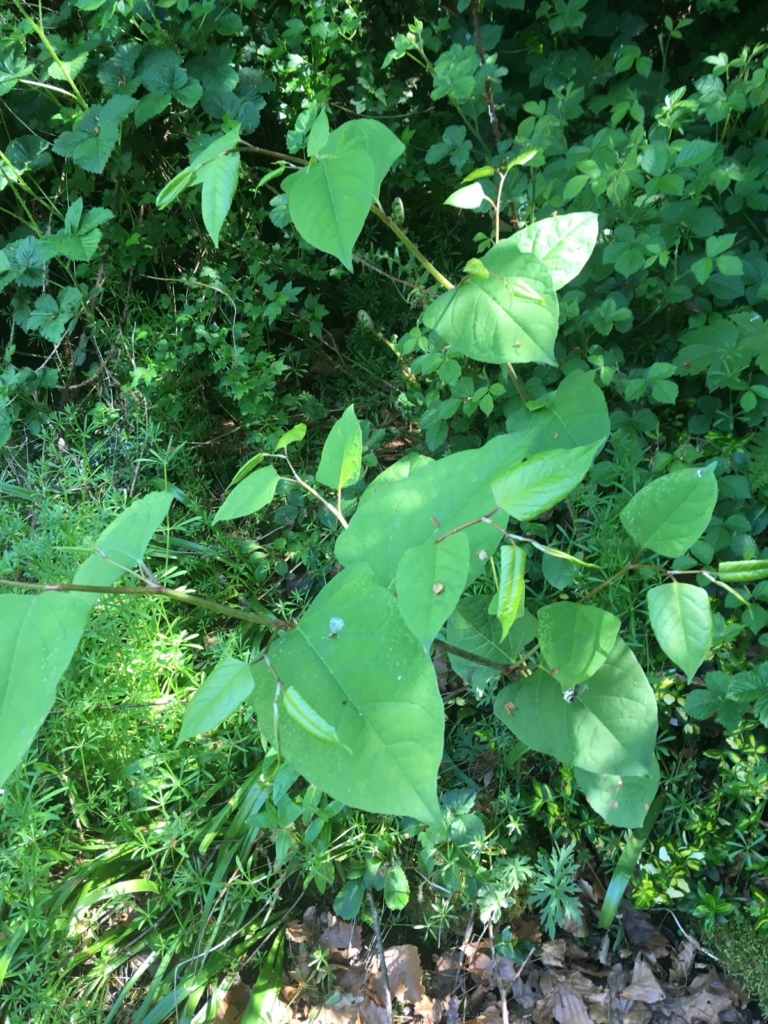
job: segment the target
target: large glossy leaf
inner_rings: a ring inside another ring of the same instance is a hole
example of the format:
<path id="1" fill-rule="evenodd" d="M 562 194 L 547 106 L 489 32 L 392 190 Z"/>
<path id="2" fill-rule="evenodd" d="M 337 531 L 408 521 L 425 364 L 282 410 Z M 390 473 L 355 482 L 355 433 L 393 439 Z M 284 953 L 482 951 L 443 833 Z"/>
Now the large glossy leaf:
<path id="1" fill-rule="evenodd" d="M 372 568 L 377 582 L 388 587 L 394 579 L 402 555 L 411 548 L 434 541 L 450 530 L 491 512 L 496 506 L 490 482 L 501 469 L 517 464 L 525 456 L 526 438 L 507 435 L 494 438 L 481 449 L 457 453 L 420 467 L 405 479 L 382 486 L 358 508 L 347 529 L 338 538 L 335 551 L 338 559 L 344 566 L 367 562 Z M 470 548 L 469 583 L 478 576 L 502 539 L 502 533 L 492 525 L 477 523 L 466 530 Z M 504 512 L 496 512 L 492 518 L 494 523 L 505 526 L 508 518 Z"/>
<path id="2" fill-rule="evenodd" d="M 465 531 L 446 538 L 439 544 L 433 542 L 410 549 L 401 558 L 396 575 L 396 591 L 398 604 L 404 621 L 427 650 L 438 632 L 455 608 L 465 588 L 469 569 L 469 544 Z"/>
<path id="3" fill-rule="evenodd" d="M 262 661 L 253 666 L 255 688 L 250 698 L 266 736 L 275 741 L 273 703 L 277 695 L 279 749 L 293 767 L 312 783 L 346 804 L 376 813 L 406 815 L 432 823 L 441 820 L 436 785 L 443 744 L 444 715 L 434 669 L 421 644 L 405 625 L 394 597 L 375 583 L 368 566 L 356 566 L 337 575 L 323 590 L 294 629 L 278 638 L 269 649 L 270 668 Z M 313 735 L 285 709 L 285 693 L 290 686 L 334 731 L 337 741 L 330 742 Z"/>
<path id="4" fill-rule="evenodd" d="M 555 288 L 559 290 L 581 271 L 595 247 L 598 229 L 598 216 L 594 213 L 572 213 L 543 219 L 527 226 L 513 235 L 508 241 L 521 252 L 534 254 L 544 263 L 553 280 Z"/>
<path id="5" fill-rule="evenodd" d="M 605 441 L 610 434 L 610 422 L 606 402 L 602 391 L 594 382 L 594 374 L 575 370 L 562 380 L 556 391 L 548 395 L 546 407 L 535 411 L 521 408 L 507 418 L 507 432 L 526 431 L 529 437 L 528 455 L 557 448 L 571 449 Z"/>
<path id="6" fill-rule="evenodd" d="M 204 224 L 216 247 L 218 248 L 221 229 L 228 213 L 237 187 L 240 165 L 240 154 L 235 152 L 222 154 L 199 167 L 196 173 L 197 181 L 202 182 L 201 209 Z"/>
<path id="7" fill-rule="evenodd" d="M 496 696 L 495 714 L 522 742 L 533 749 L 570 764 L 598 774 L 645 776 L 651 773 L 657 725 L 657 707 L 653 692 L 639 664 L 630 649 L 620 639 L 601 668 L 573 694 L 564 694 L 556 679 L 541 668 L 526 680 L 509 684 Z"/>
<path id="8" fill-rule="evenodd" d="M 350 405 L 331 429 L 325 442 L 316 476 L 317 481 L 330 488 L 337 490 L 356 482 L 359 477 L 362 461 L 362 437 L 361 428 L 354 411 L 354 406 Z"/>
<path id="9" fill-rule="evenodd" d="M 620 626 L 620 619 L 611 613 L 595 606 L 566 601 L 560 601 L 541 608 L 538 613 L 539 637 L 542 653 L 550 673 L 556 680 L 561 689 L 566 690 L 593 675 L 603 664 L 615 646 Z"/>
<path id="10" fill-rule="evenodd" d="M 343 154 L 352 147 L 366 151 L 373 164 L 373 194 L 369 199 L 369 204 L 374 195 L 378 199 L 381 183 L 394 162 L 403 153 L 405 148 L 403 144 L 392 131 L 380 122 L 372 119 L 361 118 L 347 121 L 331 133 L 322 152 L 323 156 Z"/>
<path id="11" fill-rule="evenodd" d="M 588 471 L 597 452 L 602 448 L 603 441 L 572 449 L 561 448 L 536 454 L 521 464 L 498 475 L 493 482 L 493 492 L 498 504 L 514 518 L 521 521 L 534 519 L 567 497 Z"/>
<path id="12" fill-rule="evenodd" d="M 263 508 L 273 499 L 279 479 L 279 475 L 271 465 L 256 470 L 238 483 L 229 494 L 215 516 L 213 522 L 227 521 L 253 514 Z"/>
<path id="13" fill-rule="evenodd" d="M 480 261 L 488 272 L 487 278 L 474 273 L 455 288 L 442 294 L 428 306 L 423 315 L 423 324 L 436 332 L 446 345 L 477 360 L 496 364 L 532 362 L 555 365 L 553 351 L 558 328 L 558 302 L 551 276 L 542 262 L 535 256 L 519 253 L 507 239 L 495 245 Z"/>
<path id="14" fill-rule="evenodd" d="M 585 795 L 591 807 L 608 823 L 619 828 L 639 828 L 643 823 L 658 789 L 660 778 L 658 762 L 654 756 L 649 776 L 644 777 L 638 776 L 621 776 L 609 774 L 599 775 L 577 767 L 574 771 L 576 782 Z"/>
<path id="15" fill-rule="evenodd" d="M 291 218 L 298 232 L 311 245 L 338 258 L 347 269 L 352 270 L 352 251 L 362 229 L 373 198 L 376 174 L 373 160 L 367 151 L 352 144 L 348 149 L 330 156 L 322 155 L 307 167 L 283 179 L 283 188 L 288 196 L 288 207 Z"/>
<path id="16" fill-rule="evenodd" d="M 218 663 L 194 694 L 185 711 L 178 739 L 179 743 L 189 738 L 211 730 L 227 718 L 249 695 L 253 689 L 254 683 L 250 665 L 234 657 L 230 657 Z"/>
<path id="17" fill-rule="evenodd" d="M 54 703 L 56 687 L 78 644 L 97 595 L 56 593 L 43 593 L 36 596 L 16 595 L 0 595 L 0 787 L 29 747 Z"/>
<path id="18" fill-rule="evenodd" d="M 94 553 L 78 568 L 73 582 L 81 585 L 112 586 L 126 570 L 133 568 L 142 559 L 147 546 L 167 515 L 174 496 L 168 491 L 151 493 L 135 501 L 112 522 L 99 536 L 93 545 Z"/>
<path id="19" fill-rule="evenodd" d="M 686 468 L 650 482 L 635 495 L 621 513 L 621 522 L 627 531 L 639 545 L 662 555 L 673 558 L 683 555 L 702 534 L 709 523 L 717 500 L 717 486 L 713 465 L 701 468 Z"/>
<path id="20" fill-rule="evenodd" d="M 673 662 L 685 672 L 689 683 L 706 658 L 711 648 L 713 637 L 713 622 L 708 593 L 703 588 L 689 584 L 673 581 L 672 583 L 650 588 L 647 595 L 651 626 L 662 649 Z"/>
<path id="21" fill-rule="evenodd" d="M 498 618 L 488 612 L 488 595 L 474 595 L 463 598 L 448 622 L 448 641 L 455 646 L 492 662 L 498 663 L 498 669 L 478 663 L 454 654 L 449 655 L 452 668 L 462 679 L 478 693 L 482 693 L 491 682 L 499 677 L 505 668 L 517 660 L 525 647 L 536 635 L 536 620 L 527 610 L 517 617 L 506 634 Z"/>

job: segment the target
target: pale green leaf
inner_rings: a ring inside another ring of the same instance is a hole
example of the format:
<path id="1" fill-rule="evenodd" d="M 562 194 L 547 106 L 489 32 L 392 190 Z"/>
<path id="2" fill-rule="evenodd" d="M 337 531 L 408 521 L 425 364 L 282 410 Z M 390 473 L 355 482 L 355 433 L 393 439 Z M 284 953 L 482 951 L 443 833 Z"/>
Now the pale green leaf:
<path id="1" fill-rule="evenodd" d="M 249 695 L 253 689 L 254 684 L 250 666 L 246 663 L 233 657 L 229 657 L 217 665 L 195 692 L 185 711 L 177 743 L 212 730 L 234 712 L 237 708 Z"/>
<path id="2" fill-rule="evenodd" d="M 660 646 L 674 664 L 681 668 L 690 682 L 710 651 L 713 638 L 713 622 L 708 593 L 703 588 L 689 584 L 673 581 L 672 583 L 653 587 L 648 590 L 647 595 L 651 626 Z"/>
<path id="3" fill-rule="evenodd" d="M 0 595 L 0 787 L 4 784 L 27 750 L 54 703 L 57 684 L 76 649 L 97 595 L 68 593 L 44 593 L 34 596 L 7 594 Z"/>
<path id="4" fill-rule="evenodd" d="M 523 253 L 532 253 L 544 263 L 554 283 L 555 290 L 559 290 L 582 270 L 595 247 L 598 230 L 598 219 L 596 213 L 570 213 L 537 221 L 514 234 L 507 242 Z"/>
<path id="5" fill-rule="evenodd" d="M 369 203 L 374 196 L 378 198 L 382 181 L 394 162 L 403 154 L 405 147 L 395 134 L 381 122 L 366 117 L 347 121 L 332 132 L 323 151 L 323 155 L 341 155 L 349 150 L 366 153 L 371 159 L 373 166 L 373 194 L 369 199 Z"/>
<path id="6" fill-rule="evenodd" d="M 474 210 L 481 206 L 485 202 L 490 203 L 479 180 L 470 184 L 465 185 L 456 190 L 444 201 L 444 205 L 452 206 L 459 209 Z"/>
<path id="7" fill-rule="evenodd" d="M 596 454 L 602 447 L 602 442 L 570 449 L 561 448 L 536 454 L 521 464 L 499 475 L 493 482 L 494 497 L 499 505 L 514 518 L 520 521 L 534 519 L 567 497 L 588 471 Z"/>
<path id="8" fill-rule="evenodd" d="M 641 827 L 658 789 L 660 781 L 660 773 L 658 763 L 654 756 L 650 775 L 646 777 L 636 776 L 592 773 L 580 768 L 575 768 L 574 775 L 577 784 L 584 793 L 591 807 L 607 822 L 614 827 L 635 829 Z"/>
<path id="9" fill-rule="evenodd" d="M 445 538 L 439 544 L 433 541 L 410 549 L 401 557 L 396 574 L 396 590 L 398 605 L 408 627 L 427 649 L 456 606 L 466 585 L 469 568 L 469 543 L 464 531 Z"/>
<path id="10" fill-rule="evenodd" d="M 527 747 L 571 765 L 599 774 L 646 776 L 651 775 L 657 727 L 657 707 L 654 693 L 633 653 L 620 639 L 600 669 L 572 693 L 564 693 L 555 678 L 542 668 L 523 681 L 510 684 L 497 695 L 494 709 L 497 716 Z"/>
<path id="11" fill-rule="evenodd" d="M 600 669 L 616 643 L 620 627 L 620 618 L 596 606 L 567 601 L 559 601 L 541 608 L 538 613 L 540 646 L 549 671 L 556 680 L 561 689 L 566 690 L 587 679 Z"/>
<path id="12" fill-rule="evenodd" d="M 338 490 L 356 482 L 359 478 L 362 462 L 362 436 L 360 424 L 355 414 L 354 406 L 350 405 L 339 420 L 333 426 L 325 442 L 322 452 L 319 466 L 315 475 L 318 482 L 334 490 Z"/>
<path id="13" fill-rule="evenodd" d="M 717 484 L 713 465 L 701 468 L 686 468 L 651 481 L 635 495 L 621 513 L 621 521 L 626 530 L 641 547 L 646 547 L 659 554 L 672 558 L 681 556 L 700 538 L 710 521 L 717 499 Z"/>
<path id="14" fill-rule="evenodd" d="M 443 750 L 444 715 L 434 669 L 421 644 L 405 626 L 394 597 L 374 582 L 368 566 L 356 566 L 337 575 L 321 592 L 293 630 L 278 637 L 268 650 L 271 668 L 262 661 L 253 666 L 255 688 L 251 698 L 263 732 L 274 742 L 274 702 L 277 706 L 277 741 L 282 754 L 304 778 L 345 804 L 375 813 L 405 815 L 434 824 L 442 820 L 437 799 L 437 773 Z M 335 731 L 339 742 L 331 744 L 310 734 L 284 710 L 284 689 L 292 685 Z"/>
<path id="15" fill-rule="evenodd" d="M 489 275 L 486 279 L 474 274 L 452 289 L 442 294 L 428 306 L 423 315 L 424 326 L 437 333 L 444 344 L 479 361 L 494 363 L 534 362 L 554 365 L 554 345 L 557 334 L 559 309 L 552 279 L 546 267 L 536 256 L 520 253 L 508 238 L 494 246 L 481 260 Z"/>
<path id="16" fill-rule="evenodd" d="M 276 446 L 276 452 L 286 448 L 291 444 L 304 439 L 306 435 L 307 427 L 305 423 L 299 423 L 286 432 L 281 435 Z"/>
<path id="17" fill-rule="evenodd" d="M 557 448 L 574 449 L 605 441 L 610 433 L 610 420 L 604 395 L 600 388 L 595 384 L 593 374 L 578 370 L 572 372 L 562 380 L 556 391 L 546 396 L 546 403 L 543 408 L 531 411 L 522 407 L 507 418 L 507 431 L 511 433 L 525 432 L 529 438 L 528 455 Z"/>
<path id="18" fill-rule="evenodd" d="M 307 153 L 309 157 L 313 157 L 322 151 L 328 141 L 330 134 L 330 128 L 327 114 L 325 110 L 321 110 L 314 122 L 308 136 L 307 143 Z"/>
<path id="19" fill-rule="evenodd" d="M 155 200 L 156 207 L 161 210 L 165 208 L 181 195 L 188 188 L 197 183 L 197 177 L 196 170 L 189 165 L 173 177 L 161 190 L 158 194 Z"/>
<path id="20" fill-rule="evenodd" d="M 272 465 L 257 470 L 238 483 L 226 498 L 223 504 L 214 517 L 213 524 L 239 518 L 256 513 L 272 501 L 280 477 Z"/>
<path id="21" fill-rule="evenodd" d="M 201 209 L 203 220 L 214 245 L 218 248 L 221 229 L 231 206 L 237 186 L 240 167 L 240 153 L 225 153 L 205 163 L 197 169 L 196 176 L 198 181 L 202 182 Z"/>
<path id="22" fill-rule="evenodd" d="M 362 229 L 374 195 L 375 176 L 373 160 L 365 149 L 351 148 L 336 155 L 322 155 L 305 168 L 290 175 L 281 183 L 287 196 L 290 216 L 299 234 L 312 246 L 337 257 L 347 269 L 352 270 L 352 251 Z"/>

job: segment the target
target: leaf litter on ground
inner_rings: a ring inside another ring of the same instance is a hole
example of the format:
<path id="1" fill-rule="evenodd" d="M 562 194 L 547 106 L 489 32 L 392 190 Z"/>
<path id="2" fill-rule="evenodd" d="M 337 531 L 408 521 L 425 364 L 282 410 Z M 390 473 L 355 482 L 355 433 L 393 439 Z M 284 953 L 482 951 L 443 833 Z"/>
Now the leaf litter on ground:
<path id="1" fill-rule="evenodd" d="M 534 917 L 519 920 L 515 931 L 521 946 L 532 952 L 521 966 L 505 956 L 492 957 L 489 939 L 483 936 L 432 956 L 432 970 L 426 969 L 417 946 L 408 943 L 386 947 L 384 952 L 396 1021 L 418 1024 L 569 1024 L 761 1024 L 747 993 L 705 960 L 696 938 L 663 933 L 646 914 L 625 905 L 622 912 L 623 944 L 612 946 L 608 935 L 567 935 L 544 942 Z M 374 935 L 364 936 L 361 926 L 312 908 L 285 928 L 286 953 L 277 1009 L 264 1024 L 387 1024 L 385 990 Z M 222 1024 L 246 1024 L 249 988 L 242 983 L 233 987 L 216 1020 Z M 325 951 L 326 974 L 319 981 L 311 964 L 317 950 Z M 507 995 L 507 1013 L 502 1012 L 500 985 Z"/>

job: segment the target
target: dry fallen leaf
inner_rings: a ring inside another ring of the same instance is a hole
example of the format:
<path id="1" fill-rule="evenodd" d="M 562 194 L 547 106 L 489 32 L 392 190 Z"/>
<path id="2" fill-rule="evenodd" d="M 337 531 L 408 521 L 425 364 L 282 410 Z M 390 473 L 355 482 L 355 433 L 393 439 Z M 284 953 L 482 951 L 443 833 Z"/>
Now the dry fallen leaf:
<path id="1" fill-rule="evenodd" d="M 670 1009 L 688 1024 L 720 1024 L 720 1013 L 734 1005 L 734 997 L 715 972 L 711 971 L 694 979 L 689 986 L 689 994 L 665 1001 L 665 1007 Z"/>
<path id="2" fill-rule="evenodd" d="M 424 989 L 422 979 L 422 970 L 419 951 L 416 946 L 407 944 L 392 947 L 384 952 L 392 997 L 404 1002 L 418 1003 L 424 998 Z"/>
<path id="3" fill-rule="evenodd" d="M 553 1003 L 552 1016 L 562 1024 L 591 1024 L 583 998 L 575 992 L 568 983 L 560 983 L 552 994 Z"/>
<path id="4" fill-rule="evenodd" d="M 621 991 L 621 996 L 626 999 L 651 1004 L 663 1001 L 665 993 L 648 964 L 640 954 L 635 959 L 631 983 Z"/>
<path id="5" fill-rule="evenodd" d="M 359 1006 L 359 1015 L 364 1024 L 388 1024 L 386 1011 L 383 1007 L 378 1005 L 374 1000 L 367 996 Z"/>
<path id="6" fill-rule="evenodd" d="M 330 913 L 318 940 L 319 944 L 322 948 L 329 948 L 343 950 L 353 955 L 359 952 L 362 946 L 362 927 L 339 919 Z"/>
<path id="7" fill-rule="evenodd" d="M 561 969 L 564 965 L 564 960 L 566 949 L 566 943 L 564 939 L 559 939 L 546 942 L 542 945 L 540 958 L 542 963 L 547 966 Z"/>
<path id="8" fill-rule="evenodd" d="M 672 954 L 672 966 L 670 970 L 669 978 L 671 982 L 686 981 L 690 974 L 697 955 L 701 948 L 697 940 L 691 937 L 686 937 L 682 943 L 680 943 L 676 952 Z"/>

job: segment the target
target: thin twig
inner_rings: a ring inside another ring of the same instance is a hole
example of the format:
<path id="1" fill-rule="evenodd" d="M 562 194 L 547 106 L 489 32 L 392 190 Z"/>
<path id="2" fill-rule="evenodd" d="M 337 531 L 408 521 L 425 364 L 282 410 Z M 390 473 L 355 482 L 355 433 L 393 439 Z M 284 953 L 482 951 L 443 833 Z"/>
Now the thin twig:
<path id="1" fill-rule="evenodd" d="M 87 593 L 122 596 L 129 595 L 166 597 L 229 617 L 239 619 L 272 628 L 283 629 L 292 628 L 292 624 L 274 617 L 239 609 L 200 597 L 189 592 L 150 584 L 143 586 L 103 586 L 66 583 L 32 583 L 9 580 L 0 580 L 0 587 L 49 592 L 78 593 Z"/>
<path id="2" fill-rule="evenodd" d="M 491 668 L 502 674 L 508 675 L 520 668 L 523 667 L 523 663 L 504 663 L 496 662 L 451 644 L 441 639 L 437 638 L 433 641 L 435 645 L 445 652 L 483 666 Z"/>
<path id="3" fill-rule="evenodd" d="M 475 518 L 452 529 L 443 534 L 434 541 L 437 545 L 449 537 L 479 523 L 484 523 L 491 525 L 498 526 L 498 524 L 488 522 L 494 514 L 500 511 L 500 506 L 496 506 L 491 512 Z"/>
<path id="4" fill-rule="evenodd" d="M 372 892 L 368 888 L 367 893 L 378 950 L 380 963 L 380 968 L 384 985 L 385 995 L 385 1010 L 388 1024 L 393 1024 L 393 1014 L 392 999 L 379 921 Z"/>

